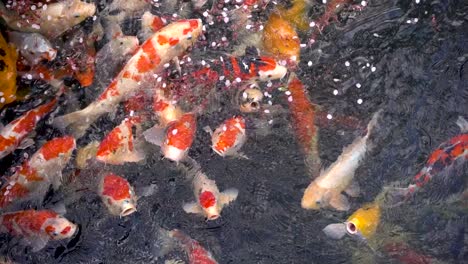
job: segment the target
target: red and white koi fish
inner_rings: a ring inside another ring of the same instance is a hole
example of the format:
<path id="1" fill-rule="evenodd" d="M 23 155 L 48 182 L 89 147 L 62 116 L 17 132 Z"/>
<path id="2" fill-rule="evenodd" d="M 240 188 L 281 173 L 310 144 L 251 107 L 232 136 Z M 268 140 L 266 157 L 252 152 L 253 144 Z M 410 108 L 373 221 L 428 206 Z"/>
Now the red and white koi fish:
<path id="1" fill-rule="evenodd" d="M 164 128 L 157 125 L 145 131 L 143 134 L 147 141 L 161 147 L 161 152 L 163 153 L 164 157 L 173 161 L 178 162 L 184 160 L 187 156 L 187 154 L 193 142 L 196 131 L 196 116 L 192 113 L 186 113 L 179 118 L 179 119 L 168 124 L 167 128 Z"/>
<path id="2" fill-rule="evenodd" d="M 228 205 L 228 204 L 236 199 L 238 195 L 238 190 L 233 188 L 228 189 L 223 192 L 220 192 L 215 182 L 207 177 L 205 174 L 199 171 L 196 174 L 193 180 L 193 188 L 196 201 L 194 202 L 184 204 L 183 208 L 185 212 L 204 215 L 208 220 L 214 220 L 220 217 L 221 212 L 224 206 Z"/>
<path id="3" fill-rule="evenodd" d="M 21 237 L 22 241 L 32 247 L 33 252 L 38 251 L 45 247 L 48 241 L 53 240 L 60 240 L 69 238 L 73 236 L 77 230 L 77 226 L 62 216 L 51 210 L 27 210 L 23 211 L 20 211 L 3 214 L 0 218 L 0 231 L 7 232 L 15 236 Z"/>
<path id="4" fill-rule="evenodd" d="M 207 250 L 197 241 L 191 238 L 180 230 L 175 229 L 175 230 L 170 231 L 170 236 L 174 238 L 179 242 L 186 253 L 188 257 L 190 264 L 216 264 L 218 263 L 214 258 L 212 254 Z"/>
<path id="5" fill-rule="evenodd" d="M 227 120 L 216 129 L 212 134 L 212 147 L 213 151 L 223 157 L 228 156 L 241 156 L 244 155 L 238 152 L 242 147 L 246 141 L 245 120 L 241 116 L 237 116 Z"/>
<path id="6" fill-rule="evenodd" d="M 348 199 L 341 193 L 345 191 L 352 196 L 357 196 L 359 192 L 359 188 L 353 180 L 355 172 L 358 167 L 365 156 L 370 147 L 367 141 L 371 132 L 376 124 L 381 111 L 379 109 L 373 116 L 367 127 L 367 132 L 365 136 L 355 139 L 353 143 L 345 148 L 337 160 L 324 171 L 305 190 L 301 205 L 305 209 L 312 209 L 317 210 L 321 208 L 333 207 L 338 210 L 345 211 L 349 210 L 350 205 Z"/>
<path id="7" fill-rule="evenodd" d="M 131 117 L 129 118 L 125 118 L 120 125 L 115 128 L 103 139 L 98 148 L 96 155 L 96 159 L 102 162 L 110 164 L 119 165 L 128 162 L 137 162 L 142 160 L 146 157 L 139 147 L 139 143 L 135 141 L 135 137 L 133 134 L 133 129 L 134 127 L 138 129 L 142 120 L 138 117 Z"/>
<path id="8" fill-rule="evenodd" d="M 66 136 L 65 137 L 55 138 L 47 142 L 35 153 L 31 157 L 28 161 L 24 162 L 16 172 L 8 180 L 0 190 L 0 208 L 5 208 L 13 202 L 25 198 L 37 198 L 42 199 L 51 184 L 56 190 L 61 184 L 62 176 L 61 172 L 68 163 L 71 157 L 72 153 L 76 146 L 74 137 Z"/>
<path id="9" fill-rule="evenodd" d="M 57 54 L 57 50 L 53 47 L 49 40 L 45 38 L 45 37 L 38 33 L 26 33 L 22 32 L 10 31 L 8 33 L 9 41 L 14 44 L 19 49 L 20 55 L 24 57 L 29 65 L 35 65 L 44 60 L 49 61 L 54 60 Z"/>
<path id="10" fill-rule="evenodd" d="M 37 123 L 45 116 L 50 113 L 57 103 L 57 99 L 53 99 L 53 100 L 34 109 L 29 111 L 22 116 L 16 119 L 1 129 L 0 134 L 0 159 L 6 156 L 12 152 L 21 145 L 30 145 L 33 143 L 30 141 L 24 141 L 25 137 L 35 128 Z"/>
<path id="11" fill-rule="evenodd" d="M 78 0 L 66 0 L 44 5 L 47 8 L 32 8 L 33 3 L 27 1 L 24 5 L 18 4 L 8 6 L 12 9 L 7 9 L 3 3 L 0 3 L 0 14 L 10 28 L 18 31 L 39 33 L 50 39 L 54 39 L 61 35 L 67 30 L 80 23 L 88 17 L 94 15 L 96 8 L 95 3 L 88 3 Z"/>
<path id="12" fill-rule="evenodd" d="M 392 206 L 397 205 L 409 199 L 419 190 L 429 183 L 432 178 L 445 169 L 454 165 L 458 161 L 465 162 L 468 158 L 468 123 L 464 118 L 460 116 L 457 121 L 457 125 L 460 127 L 461 133 L 445 142 L 441 143 L 437 149 L 433 151 L 426 162 L 425 166 L 415 176 L 412 184 L 405 188 L 392 188 L 388 189 L 389 193 L 387 198 L 389 198 L 388 203 Z"/>
<path id="13" fill-rule="evenodd" d="M 318 129 L 315 125 L 316 107 L 310 100 L 306 89 L 302 83 L 294 73 L 290 77 L 288 87 L 289 94 L 287 99 L 290 111 L 292 124 L 297 140 L 301 148 L 303 153 L 306 157 L 305 162 L 309 170 L 313 177 L 317 176 L 321 167 L 321 162 L 318 147 Z"/>
<path id="14" fill-rule="evenodd" d="M 111 214 L 121 216 L 119 217 L 127 216 L 135 212 L 136 212 L 137 198 L 134 191 L 132 187 L 127 180 L 119 176 L 112 173 L 107 173 L 102 179 L 100 186 L 99 193 L 101 197 L 103 202 L 109 210 Z"/>
<path id="15" fill-rule="evenodd" d="M 136 93 L 141 87 L 141 82 L 153 78 L 153 74 L 159 73 L 164 69 L 163 65 L 167 63 L 174 58 L 180 55 L 190 46 L 195 42 L 202 31 L 202 23 L 200 19 L 191 19 L 187 20 L 180 20 L 166 26 L 157 32 L 150 38 L 144 42 L 136 53 L 127 63 L 124 67 L 98 99 L 83 109 L 57 118 L 54 122 L 56 126 L 62 128 L 71 127 L 71 131 L 78 137 L 82 136 L 90 125 L 99 117 L 104 114 L 115 110 L 119 103 Z"/>

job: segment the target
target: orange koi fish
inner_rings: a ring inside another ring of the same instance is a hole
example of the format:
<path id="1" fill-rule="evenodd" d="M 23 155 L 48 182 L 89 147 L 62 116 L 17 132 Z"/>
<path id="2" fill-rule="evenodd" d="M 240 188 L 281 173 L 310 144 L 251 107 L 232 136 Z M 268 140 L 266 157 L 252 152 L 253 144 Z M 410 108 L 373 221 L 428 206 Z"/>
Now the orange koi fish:
<path id="1" fill-rule="evenodd" d="M 64 129 L 69 126 L 74 134 L 80 137 L 84 134 L 90 124 L 103 114 L 113 111 L 120 102 L 128 98 L 139 90 L 143 81 L 153 78 L 153 74 L 160 73 L 164 69 L 163 65 L 167 63 L 174 58 L 180 55 L 190 46 L 195 42 L 202 31 L 202 23 L 200 19 L 192 19 L 188 20 L 180 20 L 164 27 L 143 43 L 136 53 L 127 63 L 106 89 L 99 97 L 99 98 L 84 109 L 57 118 L 54 122 L 57 127 Z"/>
<path id="2" fill-rule="evenodd" d="M 173 161 L 178 162 L 184 160 L 187 156 L 187 154 L 193 142 L 196 131 L 196 116 L 192 113 L 186 113 L 177 120 L 169 123 L 166 129 L 159 126 L 155 126 L 147 130 L 143 133 L 146 140 L 151 143 L 160 146 L 164 157 Z"/>
<path id="3" fill-rule="evenodd" d="M 9 44 L 3 37 L 0 33 L 0 110 L 5 105 L 10 103 L 16 100 L 16 93 L 17 87 L 16 83 L 17 73 L 17 69 L 16 65 L 18 56 L 16 49 L 13 44 Z"/>
<path id="4" fill-rule="evenodd" d="M 170 236 L 176 239 L 182 246 L 188 257 L 190 264 L 216 264 L 218 263 L 214 258 L 212 254 L 207 250 L 197 241 L 191 238 L 180 230 L 175 229 L 175 230 L 170 231 Z"/>
<path id="5" fill-rule="evenodd" d="M 56 190 L 61 184 L 62 176 L 61 172 L 68 163 L 72 153 L 76 146 L 74 137 L 66 136 L 59 138 L 55 138 L 47 142 L 27 161 L 22 164 L 15 174 L 12 175 L 0 190 L 0 208 L 5 208 L 13 202 L 20 199 L 27 198 L 38 198 L 42 199 L 51 183 Z"/>
<path id="6" fill-rule="evenodd" d="M 135 212 L 136 212 L 137 199 L 134 191 L 132 187 L 127 180 L 119 176 L 112 173 L 107 173 L 103 178 L 100 185 L 100 190 L 99 192 L 103 202 L 109 210 L 111 214 L 115 215 L 119 215 L 120 217 L 127 216 Z"/>
<path id="7" fill-rule="evenodd" d="M 115 128 L 103 139 L 98 148 L 96 155 L 96 159 L 102 162 L 110 164 L 119 165 L 128 162 L 137 162 L 143 160 L 145 156 L 143 152 L 139 148 L 135 141 L 135 138 L 133 134 L 133 129 L 134 127 L 138 129 L 142 120 L 138 117 L 131 117 L 129 118 L 125 118 L 120 125 Z"/>
<path id="8" fill-rule="evenodd" d="M 223 192 L 220 192 L 215 182 L 207 177 L 205 174 L 199 171 L 196 174 L 193 180 L 193 188 L 196 201 L 184 204 L 183 208 L 184 212 L 204 215 L 208 220 L 214 220 L 220 217 L 221 212 L 224 206 L 228 205 L 228 204 L 236 199 L 238 195 L 238 190 L 233 188 L 228 189 Z"/>
<path id="9" fill-rule="evenodd" d="M 34 252 L 38 251 L 45 247 L 45 246 L 49 240 L 60 240 L 69 238 L 73 236 L 77 230 L 77 226 L 62 216 L 51 210 L 27 210 L 23 211 L 20 211 L 3 214 L 0 218 L 0 230 L 22 238 L 22 242 L 31 246 Z"/>
<path id="10" fill-rule="evenodd" d="M 303 152 L 306 156 L 306 163 L 310 172 L 312 173 L 314 177 L 318 174 L 321 166 L 321 162 L 318 149 L 318 129 L 315 125 L 316 112 L 317 108 L 310 100 L 306 89 L 298 77 L 293 74 L 289 78 L 288 90 L 290 94 L 287 99 L 292 120 L 292 124 L 299 144 Z"/>
<path id="11" fill-rule="evenodd" d="M 243 117 L 237 116 L 227 120 L 215 130 L 212 134 L 212 149 L 218 154 L 223 157 L 227 156 L 231 156 L 242 155 L 239 151 L 244 144 L 246 140 L 245 121 Z"/>
<path id="12" fill-rule="evenodd" d="M 53 99 L 53 100 L 34 109 L 29 111 L 25 114 L 17 119 L 16 119 L 3 128 L 0 132 L 0 159 L 6 156 L 12 152 L 21 145 L 25 146 L 32 144 L 31 141 L 24 141 L 25 137 L 36 127 L 37 123 L 53 109 L 57 103 L 57 99 Z"/>

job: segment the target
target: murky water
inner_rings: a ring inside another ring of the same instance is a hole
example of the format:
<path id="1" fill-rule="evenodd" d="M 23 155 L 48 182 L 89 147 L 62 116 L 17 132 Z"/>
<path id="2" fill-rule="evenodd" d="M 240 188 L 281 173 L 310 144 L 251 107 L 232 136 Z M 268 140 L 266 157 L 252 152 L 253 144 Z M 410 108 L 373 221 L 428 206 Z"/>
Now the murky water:
<path id="1" fill-rule="evenodd" d="M 137 190 L 152 185 L 155 190 L 152 195 L 140 198 L 137 212 L 125 218 L 111 217 L 97 194 L 87 190 L 70 194 L 65 186 L 58 192 L 49 195 L 43 205 L 47 208 L 64 199 L 67 209 L 66 217 L 79 225 L 80 231 L 71 241 L 50 243 L 41 252 L 33 253 L 14 242 L 5 234 L 0 235 L 0 253 L 19 263 L 163 263 L 167 259 L 186 259 L 182 251 L 174 251 L 158 259 L 158 228 L 182 230 L 210 250 L 220 263 L 402 263 L 373 251 L 364 243 L 348 238 L 338 241 L 328 239 L 321 230 L 328 224 L 343 221 L 356 209 L 373 200 L 383 187 L 395 182 L 406 186 L 421 168 L 429 155 L 440 143 L 458 134 L 459 130 L 455 122 L 460 115 L 468 117 L 468 4 L 464 1 L 385 1 L 368 1 L 366 8 L 359 12 L 346 8 L 339 16 L 339 22 L 326 28 L 312 47 L 301 49 L 301 61 L 296 72 L 308 89 L 312 101 L 319 105 L 322 116 L 331 115 L 332 119 L 320 118 L 319 152 L 324 168 L 336 160 L 343 148 L 365 132 L 365 125 L 376 110 L 383 109 L 383 114 L 371 138 L 373 148 L 355 174 L 361 188 L 361 196 L 351 199 L 351 212 L 339 212 L 332 210 L 308 211 L 301 208 L 300 203 L 304 190 L 311 181 L 288 120 L 287 103 L 279 92 L 273 96 L 273 103 L 282 106 L 286 111 L 271 118 L 274 122 L 265 134 L 255 128 L 260 115 L 248 115 L 249 139 L 242 150 L 249 159 L 223 158 L 210 151 L 210 135 L 200 129 L 207 125 L 215 127 L 235 112 L 229 103 L 199 118 L 195 142 L 189 153 L 222 190 L 232 187 L 239 189 L 239 198 L 223 210 L 221 219 L 206 222 L 203 217 L 184 213 L 182 204 L 193 200 L 193 192 L 184 172 L 173 163 L 160 157 L 159 150 L 155 146 L 145 163 L 116 166 L 107 165 L 81 173 L 92 175 L 108 170 L 125 176 Z M 468 209 L 447 202 L 466 188 L 467 164 L 462 164 L 445 174 L 443 179 L 432 184 L 407 205 L 382 211 L 382 226 L 376 235 L 379 241 L 389 240 L 393 237 L 402 237 L 413 249 L 442 263 L 468 263 Z M 102 117 L 78 143 L 84 145 L 92 139 L 102 139 L 104 133 L 120 123 L 119 118 Z M 38 143 L 61 134 L 49 124 L 50 118 L 37 129 Z M 23 153 L 33 154 L 38 145 L 24 151 L 19 149 L 1 162 L 2 171 L 21 160 Z M 32 107 L 32 101 L 6 109 L 3 119 L 8 122 Z M 226 30 L 221 24 L 209 27 L 206 43 L 220 39 Z M 135 33 L 136 22 L 128 21 L 125 34 Z M 359 123 L 344 123 L 336 121 L 348 117 L 356 117 Z M 204 57 L 199 46 L 193 56 Z M 311 16 L 318 16 L 319 8 L 311 10 Z M 70 165 L 64 174 L 69 176 L 74 168 Z M 43 90 L 37 86 L 32 90 L 40 94 Z M 200 13 L 186 16 L 204 18 Z M 57 116 L 67 111 L 64 106 Z"/>

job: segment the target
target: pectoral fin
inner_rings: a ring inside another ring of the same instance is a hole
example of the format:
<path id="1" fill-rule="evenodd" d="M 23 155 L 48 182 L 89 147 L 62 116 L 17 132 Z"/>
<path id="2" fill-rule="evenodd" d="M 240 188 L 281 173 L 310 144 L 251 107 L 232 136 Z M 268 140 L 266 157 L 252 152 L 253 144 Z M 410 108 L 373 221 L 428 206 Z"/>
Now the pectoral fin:
<path id="1" fill-rule="evenodd" d="M 27 245 L 30 245 L 32 248 L 32 252 L 37 252 L 44 248 L 48 242 L 49 239 L 46 237 L 41 236 L 37 236 L 37 237 L 26 238 L 22 239 L 20 243 Z"/>
<path id="2" fill-rule="evenodd" d="M 327 237 L 337 240 L 342 238 L 347 233 L 346 229 L 346 225 L 343 223 L 336 223 L 334 224 L 330 224 L 325 227 L 322 231 L 324 232 Z"/>
<path id="3" fill-rule="evenodd" d="M 28 137 L 28 138 L 23 139 L 18 147 L 18 149 L 25 149 L 33 145 L 34 145 L 34 141 L 33 139 Z"/>
<path id="4" fill-rule="evenodd" d="M 347 194 L 352 197 L 358 197 L 360 192 L 360 187 L 357 181 L 352 181 L 350 185 L 349 185 L 345 191 L 346 193 Z"/>
<path id="5" fill-rule="evenodd" d="M 162 146 L 165 136 L 165 129 L 157 125 L 149 129 L 144 132 L 143 133 L 144 138 L 145 136 L 146 141 L 159 146 Z"/>
<path id="6" fill-rule="evenodd" d="M 186 213 L 201 214 L 203 213 L 202 208 L 195 202 L 189 202 L 191 203 L 186 203 L 183 205 L 183 209 Z"/>
<path id="7" fill-rule="evenodd" d="M 350 209 L 350 205 L 348 200 L 344 195 L 340 194 L 336 194 L 332 195 L 330 200 L 329 202 L 330 206 L 331 206 L 337 210 L 342 211 L 347 211 Z"/>
<path id="8" fill-rule="evenodd" d="M 220 194 L 220 202 L 222 205 L 226 205 L 235 200 L 237 200 L 236 199 L 238 195 L 238 190 L 234 188 L 231 188 L 226 190 Z"/>

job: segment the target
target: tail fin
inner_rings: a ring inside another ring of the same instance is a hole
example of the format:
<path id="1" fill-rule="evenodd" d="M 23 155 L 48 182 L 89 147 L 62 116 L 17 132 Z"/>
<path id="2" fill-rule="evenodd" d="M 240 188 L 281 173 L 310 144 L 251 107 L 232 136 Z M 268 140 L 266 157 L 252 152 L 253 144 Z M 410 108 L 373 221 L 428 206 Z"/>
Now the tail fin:
<path id="1" fill-rule="evenodd" d="M 77 111 L 55 118 L 53 122 L 54 126 L 63 131 L 67 130 L 77 139 L 83 136 L 88 128 L 93 123 L 98 119 L 99 115 L 95 113 L 89 111 L 85 111 L 89 108 L 85 108 L 85 109 Z"/>
<path id="2" fill-rule="evenodd" d="M 368 124 L 367 129 L 367 134 L 366 136 L 370 135 L 374 127 L 376 126 L 377 122 L 378 119 L 383 111 L 383 109 L 379 109 L 378 111 L 373 114 L 372 118 Z"/>
<path id="3" fill-rule="evenodd" d="M 456 122 L 456 123 L 460 128 L 461 132 L 464 133 L 468 132 L 468 121 L 467 121 L 461 116 L 459 116 Z"/>
<path id="4" fill-rule="evenodd" d="M 176 245 L 176 241 L 173 236 L 173 232 L 159 227 L 156 233 L 156 236 L 154 246 L 154 253 L 157 258 L 163 257 L 173 250 L 177 244 Z"/>

